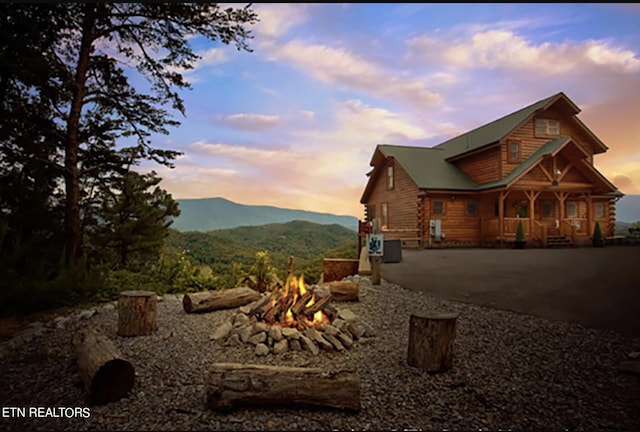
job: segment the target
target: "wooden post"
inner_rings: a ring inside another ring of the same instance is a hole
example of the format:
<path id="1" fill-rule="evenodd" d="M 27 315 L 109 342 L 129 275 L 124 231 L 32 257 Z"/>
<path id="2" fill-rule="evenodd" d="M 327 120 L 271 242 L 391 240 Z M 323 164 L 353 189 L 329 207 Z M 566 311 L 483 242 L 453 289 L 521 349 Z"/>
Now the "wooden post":
<path id="1" fill-rule="evenodd" d="M 101 331 L 93 328 L 86 328 L 78 331 L 71 339 L 81 376 L 88 394 L 88 399 L 91 403 L 102 404 L 116 401 L 126 396 L 133 387 L 135 376 L 134 368 L 130 362 L 122 358 L 112 341 L 105 336 Z"/>
<path id="2" fill-rule="evenodd" d="M 125 291 L 120 293 L 118 303 L 118 334 L 122 336 L 134 336 L 149 335 L 157 330 L 157 302 L 156 293 L 149 291 Z"/>
<path id="3" fill-rule="evenodd" d="M 373 285 L 380 285 L 381 281 L 381 265 L 382 257 L 378 256 L 371 256 L 371 280 Z M 372 233 L 377 234 L 381 234 L 380 224 L 378 218 L 373 220 Z"/>
<path id="4" fill-rule="evenodd" d="M 500 191 L 499 195 L 498 208 L 498 229 L 499 233 L 498 233 L 500 244 L 501 246 L 503 242 L 504 222 L 504 200 L 505 198 L 504 191 Z"/>
<path id="5" fill-rule="evenodd" d="M 297 367 L 228 363 L 217 363 L 212 366 L 208 380 L 206 403 L 209 408 L 218 411 L 227 412 L 237 407 L 252 406 L 281 406 L 286 408 L 307 407 L 326 407 L 357 411 L 361 410 L 360 393 L 360 380 L 356 371 L 328 371 L 318 368 Z"/>
<path id="6" fill-rule="evenodd" d="M 434 373 L 447 371 L 452 367 L 453 357 L 453 342 L 456 331 L 456 321 L 459 314 L 453 313 L 428 312 L 423 315 L 417 315 L 411 314 L 410 321 L 407 361 L 410 366 L 421 368 Z"/>

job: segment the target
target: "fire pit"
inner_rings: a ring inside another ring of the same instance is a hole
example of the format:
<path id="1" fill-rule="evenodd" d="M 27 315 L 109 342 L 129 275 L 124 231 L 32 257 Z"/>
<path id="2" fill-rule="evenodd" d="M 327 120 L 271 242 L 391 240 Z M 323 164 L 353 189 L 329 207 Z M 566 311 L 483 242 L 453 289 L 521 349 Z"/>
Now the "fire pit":
<path id="1" fill-rule="evenodd" d="M 252 322 L 263 322 L 270 325 L 275 325 L 303 330 L 311 328 L 322 329 L 336 318 L 338 312 L 329 303 L 332 297 L 330 293 L 319 299 L 314 291 L 308 290 L 302 277 L 289 276 L 283 288 L 275 291 L 264 299 L 256 306 L 249 311 L 248 316 Z"/>
<path id="2" fill-rule="evenodd" d="M 298 277 L 290 275 L 283 288 L 267 294 L 262 298 L 248 305 L 240 307 L 234 315 L 215 330 L 212 339 L 227 344 L 238 344 L 245 343 L 255 345 L 255 355 L 280 354 L 290 351 L 309 351 L 316 356 L 321 350 L 332 351 L 343 351 L 350 348 L 358 341 L 362 342 L 375 335 L 373 328 L 369 325 L 358 320 L 357 316 L 348 309 L 338 310 L 331 305 L 332 295 L 317 288 L 307 288 L 302 276 Z"/>

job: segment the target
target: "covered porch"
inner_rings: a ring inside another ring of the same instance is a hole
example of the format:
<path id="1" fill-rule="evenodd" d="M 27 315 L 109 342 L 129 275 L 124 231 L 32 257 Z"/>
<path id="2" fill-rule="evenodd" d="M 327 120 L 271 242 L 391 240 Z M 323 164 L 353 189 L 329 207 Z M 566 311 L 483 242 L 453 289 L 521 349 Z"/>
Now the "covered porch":
<path id="1" fill-rule="evenodd" d="M 518 223 L 522 222 L 526 242 L 546 247 L 555 242 L 565 242 L 575 245 L 589 243 L 597 220 L 604 231 L 608 225 L 608 213 L 609 201 L 607 197 L 595 196 L 588 192 L 553 191 L 545 190 L 524 190 L 512 189 L 497 192 L 484 197 L 483 201 L 493 203 L 493 211 L 484 211 L 481 217 L 480 232 L 482 242 L 510 242 L 515 240 Z"/>

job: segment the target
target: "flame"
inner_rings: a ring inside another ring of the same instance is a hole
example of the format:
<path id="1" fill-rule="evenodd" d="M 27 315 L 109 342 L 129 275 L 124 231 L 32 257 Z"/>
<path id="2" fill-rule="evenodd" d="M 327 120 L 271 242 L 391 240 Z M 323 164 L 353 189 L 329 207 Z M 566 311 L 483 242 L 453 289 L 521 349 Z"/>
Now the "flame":
<path id="1" fill-rule="evenodd" d="M 301 313 L 301 309 L 298 303 L 299 299 L 310 293 L 310 299 L 304 304 L 304 308 L 308 308 L 312 306 L 316 303 L 316 296 L 315 292 L 310 292 L 306 287 L 303 276 L 297 277 L 290 274 L 281 290 L 273 291 L 269 302 L 265 308 L 265 313 L 272 308 L 279 308 L 279 312 L 271 313 L 269 317 L 263 321 L 271 325 L 278 325 L 284 327 L 296 327 L 300 329 L 309 328 L 315 328 L 319 329 L 330 323 L 331 319 L 323 309 L 316 312 L 312 316 Z M 298 312 L 296 314 L 293 309 L 296 304 Z"/>

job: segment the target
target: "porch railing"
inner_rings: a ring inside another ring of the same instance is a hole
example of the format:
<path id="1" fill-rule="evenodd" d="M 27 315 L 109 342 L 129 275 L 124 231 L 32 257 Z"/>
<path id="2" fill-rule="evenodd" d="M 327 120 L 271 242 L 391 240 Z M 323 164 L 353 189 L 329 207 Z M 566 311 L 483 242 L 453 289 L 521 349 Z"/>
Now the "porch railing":
<path id="1" fill-rule="evenodd" d="M 530 219 L 526 218 L 513 218 L 505 217 L 503 220 L 503 236 L 508 237 L 516 236 L 518 222 L 522 221 L 525 234 L 527 238 L 540 240 L 545 244 L 547 236 L 555 233 L 571 238 L 574 243 L 578 236 L 590 235 L 593 230 L 594 222 L 591 223 L 592 227 L 589 227 L 587 218 L 564 218 L 557 228 L 552 222 L 533 220 L 532 230 L 530 230 Z M 496 239 L 499 235 L 499 218 L 483 219 L 481 220 L 482 234 L 483 239 Z"/>

